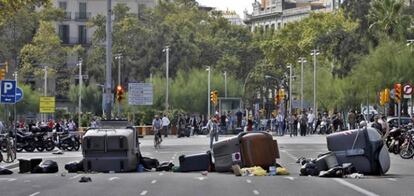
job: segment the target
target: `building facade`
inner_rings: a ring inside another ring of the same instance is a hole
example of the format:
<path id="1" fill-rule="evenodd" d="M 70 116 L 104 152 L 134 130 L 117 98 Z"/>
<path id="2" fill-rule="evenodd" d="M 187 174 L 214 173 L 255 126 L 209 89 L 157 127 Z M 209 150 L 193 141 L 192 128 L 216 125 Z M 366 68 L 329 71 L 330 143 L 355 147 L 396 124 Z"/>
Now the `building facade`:
<path id="1" fill-rule="evenodd" d="M 68 45 L 73 45 L 78 44 L 86 46 L 91 44 L 92 36 L 95 30 L 87 27 L 86 24 L 89 20 L 99 14 L 106 15 L 106 11 L 107 1 L 105 0 L 53 0 L 53 6 L 59 8 L 63 9 L 65 12 L 65 16 L 64 20 L 56 24 L 56 31 L 61 39 L 63 44 Z M 116 6 L 116 4 L 121 3 L 125 4 L 130 8 L 130 12 L 137 14 L 146 7 L 154 7 L 156 4 L 156 0 L 112 0 L 112 7 Z"/>
<path id="2" fill-rule="evenodd" d="M 222 13 L 223 17 L 227 19 L 231 24 L 236 25 L 244 25 L 243 21 L 239 15 L 234 11 L 226 10 L 227 11 L 222 11 Z"/>
<path id="3" fill-rule="evenodd" d="M 256 1 L 252 4 L 253 8 L 253 12 L 249 14 L 245 10 L 244 23 L 250 27 L 252 32 L 258 29 L 268 30 L 266 29 L 272 29 L 276 30 L 282 28 L 288 23 L 297 21 L 301 20 L 306 17 L 308 17 L 310 13 L 314 11 L 323 12 L 328 12 L 338 8 L 342 0 L 286 0 L 260 0 L 262 1 L 254 0 Z"/>

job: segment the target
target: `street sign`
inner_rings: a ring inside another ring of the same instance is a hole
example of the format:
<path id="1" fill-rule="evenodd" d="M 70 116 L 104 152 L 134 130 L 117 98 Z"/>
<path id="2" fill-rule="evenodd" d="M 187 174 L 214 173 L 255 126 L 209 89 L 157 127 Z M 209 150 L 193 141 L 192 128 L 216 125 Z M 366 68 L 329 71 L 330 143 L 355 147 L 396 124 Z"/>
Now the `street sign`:
<path id="1" fill-rule="evenodd" d="M 55 97 L 40 97 L 40 105 L 39 103 L 40 109 L 39 108 L 40 112 L 41 113 L 54 113 L 55 111 Z"/>
<path id="2" fill-rule="evenodd" d="M 15 100 L 16 98 L 16 103 L 22 100 L 23 98 L 23 92 L 21 88 L 17 87 L 16 90 L 16 96 Z"/>
<path id="3" fill-rule="evenodd" d="M 405 84 L 403 87 L 403 88 L 404 95 L 412 95 L 413 93 L 413 86 L 409 84 Z"/>
<path id="4" fill-rule="evenodd" d="M 16 100 L 16 81 L 14 80 L 2 80 L 1 83 L 1 93 L 0 95 L 1 97 L 0 102 L 4 104 L 14 104 Z"/>
<path id="5" fill-rule="evenodd" d="M 153 105 L 153 87 L 151 83 L 129 83 L 128 86 L 128 104 L 131 105 Z"/>

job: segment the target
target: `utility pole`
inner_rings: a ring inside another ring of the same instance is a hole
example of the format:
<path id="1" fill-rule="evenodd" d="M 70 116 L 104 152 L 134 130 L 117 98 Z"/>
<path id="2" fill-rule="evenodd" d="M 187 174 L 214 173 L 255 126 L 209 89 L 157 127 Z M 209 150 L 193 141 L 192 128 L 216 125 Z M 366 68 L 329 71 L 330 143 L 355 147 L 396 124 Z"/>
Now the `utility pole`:
<path id="1" fill-rule="evenodd" d="M 292 115 L 292 73 L 293 65 L 291 64 L 288 65 L 289 71 L 289 115 Z"/>
<path id="2" fill-rule="evenodd" d="M 48 66 L 44 66 L 44 95 L 46 98 L 47 94 L 47 84 L 48 70 L 47 72 Z M 46 114 L 41 114 L 42 120 L 43 121 L 47 120 L 46 119 Z"/>
<path id="3" fill-rule="evenodd" d="M 82 75 L 82 59 L 80 59 L 77 65 L 79 66 L 79 87 L 78 108 L 78 132 L 81 125 L 81 111 L 82 113 L 81 106 L 81 100 L 82 98 L 81 93 L 83 80 Z"/>
<path id="4" fill-rule="evenodd" d="M 112 99 L 110 99 L 111 95 L 112 87 L 111 83 L 112 79 L 112 23 L 111 19 L 112 15 L 112 9 L 111 0 L 107 0 L 107 6 L 106 27 L 106 85 L 106 90 L 105 94 L 106 102 L 106 115 L 107 119 L 111 119 L 112 101 Z"/>
<path id="5" fill-rule="evenodd" d="M 304 76 L 304 63 L 306 63 L 307 62 L 304 57 L 300 57 L 298 62 L 301 63 L 301 101 L 300 105 L 302 106 L 300 106 L 302 111 L 304 110 L 304 96 L 303 92 Z"/>
<path id="6" fill-rule="evenodd" d="M 225 71 L 224 74 L 225 89 L 225 98 L 227 98 L 227 71 Z"/>
<path id="7" fill-rule="evenodd" d="M 413 51 L 414 39 L 411 39 L 407 40 L 407 46 L 411 47 L 410 48 L 411 54 Z M 411 95 L 411 115 L 414 115 L 414 102 L 413 95 Z"/>
<path id="8" fill-rule="evenodd" d="M 115 59 L 118 60 L 118 86 L 121 86 L 121 71 L 120 66 L 121 68 L 121 62 L 122 54 L 118 53 L 120 54 L 116 54 Z M 119 101 L 117 103 L 117 115 L 119 119 L 120 117 L 120 109 L 121 105 Z"/>
<path id="9" fill-rule="evenodd" d="M 169 53 L 170 49 L 169 46 L 165 46 L 166 47 L 162 51 L 166 53 L 166 94 L 165 107 L 165 111 L 168 111 L 169 105 Z"/>
<path id="10" fill-rule="evenodd" d="M 316 49 L 315 49 L 311 51 L 311 55 L 313 55 L 314 70 L 313 77 L 313 91 L 314 89 L 313 96 L 313 113 L 315 116 L 316 118 L 317 114 L 317 107 L 316 98 L 317 94 L 316 85 L 317 87 L 316 80 L 316 76 L 317 72 L 316 70 L 317 64 L 317 60 L 316 56 L 320 54 L 318 50 Z"/>
<path id="11" fill-rule="evenodd" d="M 211 83 L 211 68 L 209 65 L 207 69 L 206 69 L 208 72 L 208 94 L 207 98 L 208 104 L 208 117 L 210 120 L 211 111 L 210 98 L 211 86 L 210 81 Z"/>

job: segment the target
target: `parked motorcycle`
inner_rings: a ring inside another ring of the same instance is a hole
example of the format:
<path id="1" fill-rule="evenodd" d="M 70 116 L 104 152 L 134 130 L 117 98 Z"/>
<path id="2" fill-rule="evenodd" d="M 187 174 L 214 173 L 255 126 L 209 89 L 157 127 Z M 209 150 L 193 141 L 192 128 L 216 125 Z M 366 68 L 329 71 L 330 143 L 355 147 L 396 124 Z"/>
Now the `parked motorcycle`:
<path id="1" fill-rule="evenodd" d="M 34 137 L 32 133 L 26 133 L 22 131 L 17 131 L 16 136 L 17 143 L 16 144 L 16 151 L 18 152 L 22 152 L 23 150 L 23 149 L 28 152 L 33 152 L 35 149 L 35 144 L 34 146 L 35 141 Z"/>
<path id="2" fill-rule="evenodd" d="M 414 134 L 414 130 L 412 129 L 404 133 L 403 137 L 404 139 L 404 143 L 402 143 L 399 154 L 401 158 L 406 159 L 410 159 L 414 157 L 414 138 L 413 140 Z"/>
<path id="3" fill-rule="evenodd" d="M 401 145 L 403 144 L 405 139 L 403 133 L 405 133 L 407 130 L 405 128 L 401 127 L 402 128 L 393 128 L 389 133 L 389 134 L 385 140 L 385 142 L 388 148 L 388 151 L 395 154 L 399 154 L 401 149 Z"/>
<path id="4" fill-rule="evenodd" d="M 61 133 L 57 133 L 55 144 L 59 149 L 64 150 L 71 151 L 73 150 L 78 151 L 80 147 L 80 142 L 79 137 L 74 134 Z"/>
<path id="5" fill-rule="evenodd" d="M 322 134 L 330 134 L 331 132 L 331 123 L 329 119 L 329 118 L 324 117 L 321 122 L 320 126 L 320 130 L 319 133 Z"/>

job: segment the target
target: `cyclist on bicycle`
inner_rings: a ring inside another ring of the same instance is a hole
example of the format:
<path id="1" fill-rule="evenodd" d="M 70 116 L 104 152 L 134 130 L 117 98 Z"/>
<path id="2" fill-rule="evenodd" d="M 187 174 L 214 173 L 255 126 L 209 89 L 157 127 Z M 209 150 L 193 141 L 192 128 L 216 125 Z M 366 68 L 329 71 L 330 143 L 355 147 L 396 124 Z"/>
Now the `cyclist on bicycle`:
<path id="1" fill-rule="evenodd" d="M 152 128 L 154 132 L 154 136 L 158 135 L 157 136 L 159 137 L 160 141 L 161 142 L 162 142 L 161 133 L 162 125 L 162 121 L 157 114 L 156 116 L 155 114 L 155 118 L 153 120 L 152 124 Z"/>

